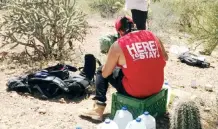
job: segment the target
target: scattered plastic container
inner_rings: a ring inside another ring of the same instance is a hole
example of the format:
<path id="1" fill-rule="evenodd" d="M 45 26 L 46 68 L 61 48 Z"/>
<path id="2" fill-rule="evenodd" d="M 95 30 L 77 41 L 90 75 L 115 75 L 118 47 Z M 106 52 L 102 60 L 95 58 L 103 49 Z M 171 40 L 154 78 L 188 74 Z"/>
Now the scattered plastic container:
<path id="1" fill-rule="evenodd" d="M 134 120 L 128 123 L 128 124 L 125 129 L 147 129 L 144 122 L 143 122 L 141 118 L 137 117 L 139 118 L 137 118 Z"/>
<path id="2" fill-rule="evenodd" d="M 117 125 L 114 121 L 109 119 L 108 117 L 106 120 L 105 118 L 105 121 L 97 126 L 97 129 L 119 129 Z"/>
<path id="3" fill-rule="evenodd" d="M 125 129 L 128 123 L 133 120 L 133 116 L 132 115 L 127 109 L 128 108 L 124 106 L 121 110 L 117 110 L 114 118 L 114 122 L 118 125 L 119 129 Z"/>
<path id="4" fill-rule="evenodd" d="M 168 82 L 166 81 L 165 80 L 163 87 L 168 89 L 167 100 L 167 108 L 169 104 L 170 103 L 171 93 L 171 87 L 170 87 Z"/>
<path id="5" fill-rule="evenodd" d="M 172 45 L 170 48 L 170 52 L 177 55 L 178 56 L 183 53 L 190 51 L 189 50 L 186 46 L 182 46 Z"/>
<path id="6" fill-rule="evenodd" d="M 81 125 L 77 125 L 76 124 L 75 129 L 82 129 L 82 126 Z"/>
<path id="7" fill-rule="evenodd" d="M 145 123 L 146 129 L 156 129 L 156 121 L 154 117 L 149 114 L 149 112 L 145 111 L 147 112 L 145 112 L 141 115 L 138 117 L 141 118 L 144 123 Z"/>

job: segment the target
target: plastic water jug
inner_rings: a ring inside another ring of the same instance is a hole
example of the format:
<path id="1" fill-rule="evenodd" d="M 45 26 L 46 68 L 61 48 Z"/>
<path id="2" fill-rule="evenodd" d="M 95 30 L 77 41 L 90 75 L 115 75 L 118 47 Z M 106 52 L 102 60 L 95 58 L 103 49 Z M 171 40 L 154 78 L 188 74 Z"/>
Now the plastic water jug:
<path id="1" fill-rule="evenodd" d="M 138 117 L 141 118 L 144 123 L 145 123 L 146 129 L 156 129 L 156 121 L 154 117 L 149 114 L 149 112 L 145 112 L 140 116 Z"/>
<path id="2" fill-rule="evenodd" d="M 128 123 L 125 129 L 147 129 L 144 122 L 143 122 L 141 118 L 137 117 L 139 118 L 136 118 L 136 120 L 134 120 Z"/>
<path id="3" fill-rule="evenodd" d="M 117 110 L 114 118 L 114 122 L 118 125 L 119 129 L 125 129 L 128 123 L 133 120 L 133 116 L 132 115 L 127 109 L 127 107 L 122 107 L 122 109 L 121 110 Z"/>
<path id="4" fill-rule="evenodd" d="M 171 91 L 171 87 L 170 87 L 168 82 L 165 81 L 163 87 L 168 89 L 167 102 L 167 108 L 169 104 L 170 103 Z"/>
<path id="5" fill-rule="evenodd" d="M 117 125 L 114 121 L 109 119 L 105 119 L 105 121 L 97 126 L 97 129 L 119 129 Z"/>
<path id="6" fill-rule="evenodd" d="M 75 129 L 81 129 L 83 128 L 79 125 L 77 125 L 76 124 Z"/>

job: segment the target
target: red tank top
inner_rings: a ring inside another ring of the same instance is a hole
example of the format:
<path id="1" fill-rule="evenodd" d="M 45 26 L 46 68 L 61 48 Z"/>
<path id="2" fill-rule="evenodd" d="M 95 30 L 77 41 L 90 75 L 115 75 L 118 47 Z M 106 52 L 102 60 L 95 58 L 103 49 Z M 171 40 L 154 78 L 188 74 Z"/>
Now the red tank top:
<path id="1" fill-rule="evenodd" d="M 118 43 L 122 50 L 124 54 L 126 61 L 126 68 L 122 67 L 122 72 L 123 70 L 124 76 L 122 82 L 125 89 L 128 94 L 135 97 L 142 98 L 146 97 L 159 92 L 161 90 L 164 80 L 164 69 L 166 62 L 163 56 L 159 41 L 157 39 L 152 33 L 148 31 L 143 30 L 141 31 L 133 32 L 126 35 L 118 39 Z"/>

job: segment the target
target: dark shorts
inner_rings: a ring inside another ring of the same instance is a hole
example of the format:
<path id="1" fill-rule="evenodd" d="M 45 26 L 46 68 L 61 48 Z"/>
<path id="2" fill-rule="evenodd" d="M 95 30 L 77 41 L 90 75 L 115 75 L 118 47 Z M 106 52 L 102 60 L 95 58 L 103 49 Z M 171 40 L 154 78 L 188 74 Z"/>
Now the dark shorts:
<path id="1" fill-rule="evenodd" d="M 145 30 L 146 28 L 146 21 L 148 13 L 148 11 L 142 11 L 134 9 L 131 10 L 132 16 L 132 18 L 137 27 L 138 30 Z"/>

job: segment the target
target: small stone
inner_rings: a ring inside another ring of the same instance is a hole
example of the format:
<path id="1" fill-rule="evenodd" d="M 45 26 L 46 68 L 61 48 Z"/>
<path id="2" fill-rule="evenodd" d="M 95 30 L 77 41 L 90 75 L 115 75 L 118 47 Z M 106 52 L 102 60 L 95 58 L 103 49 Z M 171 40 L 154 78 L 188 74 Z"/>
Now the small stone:
<path id="1" fill-rule="evenodd" d="M 58 101 L 61 103 L 66 103 L 65 99 L 63 98 L 62 98 Z"/>
<path id="2" fill-rule="evenodd" d="M 213 86 L 209 84 L 207 85 L 205 85 L 205 90 L 209 92 L 213 92 Z"/>
<path id="3" fill-rule="evenodd" d="M 24 93 L 23 95 L 26 97 L 30 95 L 29 93 Z"/>
<path id="4" fill-rule="evenodd" d="M 30 99 L 34 99 L 34 97 L 33 96 L 29 96 Z"/>
<path id="5" fill-rule="evenodd" d="M 211 109 L 212 108 L 208 108 L 208 107 L 204 109 L 205 112 L 209 112 Z"/>
<path id="6" fill-rule="evenodd" d="M 46 110 L 44 109 L 40 109 L 37 111 L 41 114 L 46 114 Z"/>
<path id="7" fill-rule="evenodd" d="M 194 89 L 197 89 L 197 86 L 195 85 L 190 86 Z"/>
<path id="8" fill-rule="evenodd" d="M 178 87 L 182 88 L 186 88 L 185 87 L 184 85 L 182 85 Z"/>

